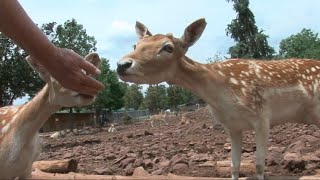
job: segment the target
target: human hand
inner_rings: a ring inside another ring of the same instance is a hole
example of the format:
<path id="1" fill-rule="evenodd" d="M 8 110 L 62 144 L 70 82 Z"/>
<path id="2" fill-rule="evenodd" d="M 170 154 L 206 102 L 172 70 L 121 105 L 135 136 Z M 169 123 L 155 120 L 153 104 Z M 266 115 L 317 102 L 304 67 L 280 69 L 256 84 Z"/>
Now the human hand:
<path id="1" fill-rule="evenodd" d="M 52 55 L 48 55 L 46 59 L 40 59 L 43 61 L 39 62 L 45 67 L 52 77 L 54 77 L 62 86 L 66 88 L 77 92 L 81 94 L 93 96 L 99 95 L 97 94 L 104 89 L 104 85 L 90 76 L 83 73 L 82 70 L 86 71 L 89 75 L 97 75 L 102 72 L 96 67 L 82 58 L 76 53 L 68 49 L 55 47 L 54 53 Z"/>

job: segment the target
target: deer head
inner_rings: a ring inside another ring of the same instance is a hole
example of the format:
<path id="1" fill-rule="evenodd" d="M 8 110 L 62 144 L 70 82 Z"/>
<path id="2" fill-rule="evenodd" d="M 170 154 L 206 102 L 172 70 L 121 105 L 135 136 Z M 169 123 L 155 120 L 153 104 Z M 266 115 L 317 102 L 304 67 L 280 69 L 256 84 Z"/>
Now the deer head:
<path id="1" fill-rule="evenodd" d="M 154 84 L 169 80 L 175 77 L 175 70 L 183 61 L 182 57 L 186 54 L 188 48 L 195 44 L 202 34 L 206 26 L 206 22 L 205 19 L 199 19 L 186 28 L 182 37 L 178 38 L 173 37 L 172 34 L 162 35 L 163 34 L 152 35 L 145 25 L 139 22 L 136 22 L 136 32 L 138 36 L 138 41 L 134 47 L 133 51 L 119 60 L 117 70 L 119 76 L 122 80 L 141 84 L 145 83 L 150 84 Z"/>
<path id="2" fill-rule="evenodd" d="M 50 103 L 56 105 L 64 107 L 66 107 L 83 106 L 91 104 L 95 99 L 96 98 L 91 96 L 80 94 L 78 93 L 67 89 L 61 86 L 47 71 L 43 66 L 36 61 L 30 56 L 29 55 L 26 59 L 28 63 L 32 68 L 34 70 L 39 73 L 40 76 L 43 81 L 46 82 L 49 88 L 49 99 Z M 100 65 L 100 61 L 101 61 L 98 54 L 94 53 L 89 53 L 84 59 L 89 62 L 98 67 Z"/>

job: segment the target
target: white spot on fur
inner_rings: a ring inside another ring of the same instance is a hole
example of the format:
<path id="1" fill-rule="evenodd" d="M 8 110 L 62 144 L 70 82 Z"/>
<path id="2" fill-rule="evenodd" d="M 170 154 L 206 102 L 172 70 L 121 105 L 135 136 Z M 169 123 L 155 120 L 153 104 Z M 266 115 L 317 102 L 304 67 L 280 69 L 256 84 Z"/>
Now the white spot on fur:
<path id="1" fill-rule="evenodd" d="M 218 71 L 218 74 L 222 75 L 220 76 L 225 76 L 225 74 L 220 71 Z"/>
<path id="2" fill-rule="evenodd" d="M 312 72 L 315 72 L 316 70 L 313 66 L 311 69 Z"/>
<path id="3" fill-rule="evenodd" d="M 239 84 L 237 80 L 234 78 L 230 78 L 230 82 L 237 85 Z"/>
<path id="4" fill-rule="evenodd" d="M 245 88 L 241 88 L 243 94 L 246 95 L 246 89 Z"/>
<path id="5" fill-rule="evenodd" d="M 10 127 L 10 123 L 7 124 L 2 128 L 1 132 L 2 134 L 7 133 Z"/>

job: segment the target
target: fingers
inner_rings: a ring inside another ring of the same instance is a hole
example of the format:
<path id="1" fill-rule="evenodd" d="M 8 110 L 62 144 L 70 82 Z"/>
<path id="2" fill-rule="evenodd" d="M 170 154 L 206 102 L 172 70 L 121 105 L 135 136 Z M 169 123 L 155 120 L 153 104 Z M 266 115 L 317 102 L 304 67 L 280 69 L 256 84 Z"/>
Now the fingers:
<path id="1" fill-rule="evenodd" d="M 94 76 L 97 75 L 101 74 L 101 71 L 96 67 L 92 64 L 86 61 L 81 61 L 80 67 L 84 70 L 89 74 L 94 75 Z"/>
<path id="2" fill-rule="evenodd" d="M 81 88 L 76 91 L 79 92 L 81 94 L 87 95 L 94 96 L 98 95 L 104 88 L 104 85 L 98 81 L 89 76 L 82 73 L 81 73 L 83 77 L 81 79 Z"/>

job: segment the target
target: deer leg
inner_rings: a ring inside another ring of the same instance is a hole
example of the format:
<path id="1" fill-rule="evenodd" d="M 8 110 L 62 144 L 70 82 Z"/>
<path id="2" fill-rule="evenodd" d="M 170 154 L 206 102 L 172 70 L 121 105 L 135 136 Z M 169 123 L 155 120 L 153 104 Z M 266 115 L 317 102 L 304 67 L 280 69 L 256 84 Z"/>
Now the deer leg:
<path id="1" fill-rule="evenodd" d="M 168 125 L 167 121 L 164 119 L 161 120 L 167 124 L 165 125 Z"/>
<path id="2" fill-rule="evenodd" d="M 264 180 L 265 159 L 267 151 L 267 143 L 268 141 L 270 128 L 268 120 L 263 120 L 262 123 L 259 123 L 256 128 L 256 144 L 257 148 L 256 153 L 256 163 L 257 179 L 260 180 Z"/>
<path id="3" fill-rule="evenodd" d="M 239 177 L 240 167 L 242 148 L 242 133 L 241 131 L 237 131 L 229 130 L 229 136 L 231 140 L 231 161 L 231 170 L 232 178 L 233 180 L 237 180 Z"/>

